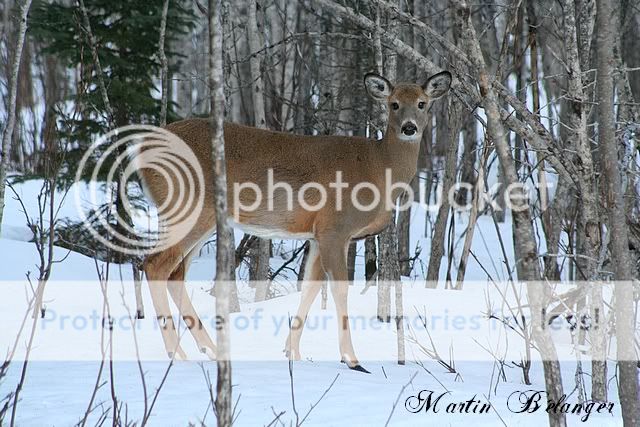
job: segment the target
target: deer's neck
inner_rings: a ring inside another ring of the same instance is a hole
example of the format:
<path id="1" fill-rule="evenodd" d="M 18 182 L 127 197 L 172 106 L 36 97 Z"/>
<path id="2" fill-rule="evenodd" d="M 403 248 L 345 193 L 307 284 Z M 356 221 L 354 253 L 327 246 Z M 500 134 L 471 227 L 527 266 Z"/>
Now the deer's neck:
<path id="1" fill-rule="evenodd" d="M 384 159 L 385 167 L 391 170 L 393 181 L 398 182 L 403 182 L 408 183 L 412 179 L 416 172 L 417 168 L 417 163 L 420 146 L 420 140 L 413 142 L 403 141 L 387 132 L 380 143 L 383 151 L 384 149 Z"/>

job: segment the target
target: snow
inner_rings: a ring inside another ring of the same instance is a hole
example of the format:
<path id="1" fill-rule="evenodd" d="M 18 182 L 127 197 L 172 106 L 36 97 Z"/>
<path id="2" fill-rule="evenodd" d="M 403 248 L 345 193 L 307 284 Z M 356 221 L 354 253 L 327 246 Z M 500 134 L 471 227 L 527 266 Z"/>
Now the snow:
<path id="1" fill-rule="evenodd" d="M 400 426 L 426 425 L 531 426 L 548 423 L 544 410 L 523 414 L 512 413 L 519 391 L 545 390 L 541 367 L 536 351 L 531 371 L 532 385 L 524 385 L 521 370 L 513 365 L 524 355 L 524 343 L 514 332 L 487 318 L 487 313 L 500 314 L 508 311 L 499 294 L 506 292 L 512 302 L 515 296 L 505 281 L 509 276 L 503 254 L 513 269 L 513 254 L 510 219 L 497 226 L 490 217 L 480 217 L 472 248 L 477 260 L 471 256 L 463 291 L 423 288 L 430 245 L 424 237 L 425 210 L 415 204 L 412 215 L 411 248 L 420 247 L 423 251 L 411 277 L 402 279 L 407 330 L 406 366 L 398 366 L 395 324 L 380 323 L 376 318 L 376 287 L 363 291 L 363 283 L 356 283 L 350 290 L 349 300 L 354 348 L 363 365 L 372 372 L 368 375 L 350 370 L 339 362 L 336 319 L 330 295 L 327 310 L 321 310 L 319 298 L 313 305 L 301 342 L 302 361 L 293 363 L 294 403 L 301 420 L 337 377 L 335 383 L 305 420 L 304 426 L 385 425 L 397 400 L 389 425 Z M 45 317 L 38 322 L 24 389 L 18 406 L 17 425 L 74 425 L 86 411 L 102 358 L 102 338 L 109 332 L 102 328 L 103 298 L 93 259 L 56 247 L 53 258 L 62 262 L 55 264 L 44 294 Z M 295 421 L 288 362 L 282 352 L 288 331 L 288 319 L 296 310 L 300 295 L 295 290 L 295 275 L 279 277 L 276 286 L 281 296 L 259 303 L 251 303 L 253 290 L 241 279 L 238 285 L 243 309 L 231 318 L 234 397 L 238 399 L 236 426 L 269 425 L 278 413 L 286 426 Z M 169 365 L 146 286 L 142 286 L 146 318 L 135 322 L 135 341 L 130 313 L 136 309 L 130 268 L 111 265 L 107 295 L 113 320 L 112 347 L 114 390 L 130 420 L 142 420 L 145 400 L 136 355 L 136 340 L 150 403 Z M 37 277 L 38 256 L 18 201 L 8 198 L 0 241 L 1 266 L 0 313 L 2 322 L 0 349 L 11 349 L 25 313 L 30 290 L 25 274 Z M 215 364 L 200 353 L 182 323 L 181 343 L 190 360 L 173 363 L 149 420 L 149 426 L 215 424 L 204 372 L 209 372 L 215 388 Z M 215 267 L 215 250 L 204 250 L 189 269 L 187 288 L 208 332 L 214 337 L 215 303 L 209 292 Z M 447 413 L 443 403 L 437 411 L 411 413 L 405 405 L 422 390 L 431 390 L 438 394 L 448 392 L 442 402 L 459 402 L 474 398 L 493 405 L 487 414 Z M 562 362 L 565 389 L 569 402 L 576 402 L 575 380 L 576 358 L 569 329 L 562 325 L 552 331 Z M 613 412 L 592 413 L 584 423 L 577 414 L 568 414 L 569 425 L 617 426 L 622 423 L 614 380 L 609 389 Z M 9 374 L 0 381 L 0 398 L 13 390 L 19 378 L 31 321 L 27 316 L 27 330 L 21 335 Z M 111 407 L 109 364 L 105 365 L 96 399 L 97 409 L 92 412 L 87 425 L 95 425 L 103 408 Z M 455 279 L 466 226 L 466 217 L 456 213 L 452 275 Z M 29 181 L 16 187 L 31 215 L 36 212 L 39 181 Z M 420 345 L 430 347 L 430 337 L 444 361 L 453 360 L 457 374 L 452 374 L 421 351 Z M 78 218 L 72 198 L 65 199 L 60 211 L 61 218 Z M 363 277 L 363 245 L 358 246 L 356 277 Z M 277 250 L 271 266 L 285 262 Z M 504 255 L 498 241 L 497 230 L 503 235 Z M 447 261 L 443 260 L 440 277 L 446 277 Z M 502 378 L 497 357 L 506 362 Z M 583 356 L 583 369 L 588 373 L 590 365 Z M 283 248 L 289 250 L 297 243 L 284 242 Z M 428 321 L 426 330 L 421 315 Z"/>

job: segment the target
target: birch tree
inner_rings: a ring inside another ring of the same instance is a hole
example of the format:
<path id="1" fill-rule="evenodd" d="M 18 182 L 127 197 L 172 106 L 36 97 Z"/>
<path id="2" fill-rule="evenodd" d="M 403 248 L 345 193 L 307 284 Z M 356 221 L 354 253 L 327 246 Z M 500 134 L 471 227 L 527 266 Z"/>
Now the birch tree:
<path id="1" fill-rule="evenodd" d="M 390 287 L 392 282 L 400 280 L 400 276 L 397 247 L 397 233 L 395 225 L 395 210 L 391 216 L 389 225 L 378 235 L 378 284 L 377 295 L 378 299 L 377 310 L 377 319 L 383 322 L 391 322 L 391 304 Z M 396 60 L 395 55 L 391 56 L 387 61 L 386 68 L 383 62 L 383 49 L 380 37 L 382 31 L 381 22 L 381 8 L 376 8 L 376 31 L 374 37 L 374 55 L 376 67 L 379 74 L 384 75 L 392 81 L 396 81 Z M 384 106 L 379 105 L 379 114 L 376 121 L 378 129 L 386 129 L 387 114 Z M 392 27 L 391 32 L 395 32 Z"/>
<path id="2" fill-rule="evenodd" d="M 23 0 L 19 7 L 18 20 L 18 31 L 15 48 L 10 66 L 10 73 L 8 77 L 8 90 L 7 119 L 5 127 L 2 135 L 0 159 L 0 234 L 2 229 L 2 222 L 4 209 L 5 191 L 5 183 L 10 165 L 10 156 L 16 117 L 16 102 L 18 86 L 18 79 L 19 71 L 27 28 L 27 19 L 32 0 Z"/>
<path id="3" fill-rule="evenodd" d="M 374 236 L 370 236 L 365 239 L 365 280 L 368 281 L 373 279 L 378 269 L 378 261 L 376 240 Z M 370 10 L 375 14 L 376 24 L 373 30 L 374 64 L 378 73 L 383 75 L 383 64 L 382 47 L 380 35 L 380 10 L 371 5 Z M 373 103 L 373 109 L 371 132 L 376 138 L 379 130 L 384 128 L 385 113 L 381 106 Z M 385 291 L 378 288 L 378 318 L 384 317 L 386 313 L 380 313 L 380 301 L 384 305 Z"/>
<path id="4" fill-rule="evenodd" d="M 208 79 L 211 92 L 211 115 L 210 124 L 214 177 L 217 242 L 216 249 L 216 287 L 217 349 L 217 365 L 216 406 L 217 426 L 228 427 L 232 425 L 232 396 L 229 324 L 229 286 L 234 277 L 234 250 L 233 233 L 227 221 L 227 186 L 223 128 L 225 101 L 223 77 L 221 4 L 221 0 L 208 0 L 209 41 L 209 75 Z"/>

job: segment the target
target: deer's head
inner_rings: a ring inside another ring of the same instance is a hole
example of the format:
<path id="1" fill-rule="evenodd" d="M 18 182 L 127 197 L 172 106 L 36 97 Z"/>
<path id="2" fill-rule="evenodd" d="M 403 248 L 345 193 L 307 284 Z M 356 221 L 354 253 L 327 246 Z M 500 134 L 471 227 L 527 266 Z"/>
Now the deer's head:
<path id="1" fill-rule="evenodd" d="M 375 73 L 366 74 L 364 80 L 368 94 L 375 100 L 386 103 L 389 114 L 388 121 L 387 133 L 395 136 L 400 140 L 412 142 L 419 142 L 426 127 L 428 118 L 427 112 L 432 101 L 439 98 L 448 92 L 452 79 L 451 74 L 447 71 L 443 71 L 428 78 L 424 85 L 400 83 L 396 87 L 385 78 Z"/>

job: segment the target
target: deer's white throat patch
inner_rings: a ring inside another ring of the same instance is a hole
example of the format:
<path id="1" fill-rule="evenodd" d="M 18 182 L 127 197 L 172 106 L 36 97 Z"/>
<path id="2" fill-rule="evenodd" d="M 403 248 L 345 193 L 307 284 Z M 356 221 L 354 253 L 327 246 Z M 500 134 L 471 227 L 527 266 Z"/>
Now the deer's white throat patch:
<path id="1" fill-rule="evenodd" d="M 398 138 L 402 141 L 414 143 L 419 143 L 422 137 L 422 134 L 415 134 L 411 136 L 403 135 L 405 134 L 400 134 Z"/>

